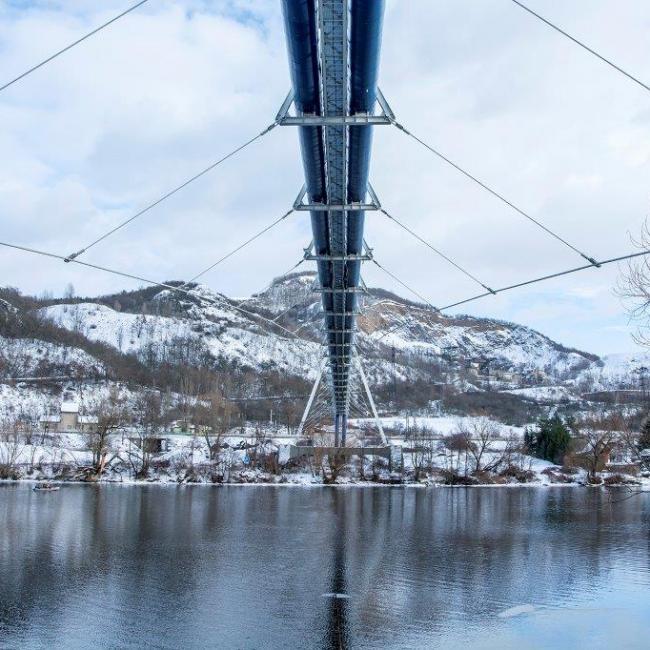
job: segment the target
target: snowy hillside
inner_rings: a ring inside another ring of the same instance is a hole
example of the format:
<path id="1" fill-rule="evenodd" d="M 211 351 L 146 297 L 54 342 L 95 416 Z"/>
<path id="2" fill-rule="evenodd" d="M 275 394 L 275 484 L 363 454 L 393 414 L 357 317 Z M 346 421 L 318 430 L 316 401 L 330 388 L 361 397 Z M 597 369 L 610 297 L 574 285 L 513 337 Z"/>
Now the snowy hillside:
<path id="1" fill-rule="evenodd" d="M 580 351 L 570 350 L 529 328 L 507 322 L 464 316 L 445 316 L 382 290 L 371 290 L 369 295 L 363 297 L 363 314 L 359 319 L 360 332 L 358 341 L 365 358 L 395 359 L 395 364 L 403 366 L 402 372 L 406 377 L 412 369 L 412 359 L 419 359 L 424 365 L 445 362 L 451 365 L 466 365 L 472 361 L 490 360 L 491 368 L 523 374 L 542 373 L 555 380 L 563 380 L 575 376 L 580 372 L 599 365 L 598 357 Z M 279 313 L 293 306 L 287 315 L 288 322 L 300 327 L 300 331 L 316 336 L 320 327 L 320 310 L 318 297 L 310 291 L 315 277 L 309 272 L 281 279 L 264 292 L 255 296 L 253 304 L 272 313 Z"/>
<path id="2" fill-rule="evenodd" d="M 593 365 L 580 374 L 579 380 L 587 390 L 608 390 L 618 388 L 641 388 L 644 382 L 646 389 L 650 389 L 650 353 L 637 352 L 639 353 L 624 353 L 612 354 L 604 356 L 599 363 Z"/>
<path id="3" fill-rule="evenodd" d="M 313 291 L 314 273 L 296 273 L 274 280 L 266 289 L 244 300 L 233 300 L 202 285 L 192 286 L 187 297 L 153 287 L 95 298 L 42 301 L 5 292 L 0 297 L 0 324 L 4 321 L 5 338 L 0 340 L 0 381 L 39 377 L 66 376 L 93 382 L 104 379 L 183 392 L 177 369 L 183 367 L 214 374 L 196 381 L 195 391 L 211 390 L 210 385 L 222 385 L 237 371 L 240 378 L 227 390 L 248 396 L 268 394 L 269 380 L 275 381 L 275 389 L 301 394 L 313 379 L 322 360 L 320 296 Z M 363 296 L 357 342 L 371 384 L 396 408 L 427 407 L 451 392 L 437 390 L 444 385 L 469 398 L 455 410 L 491 408 L 499 391 L 502 409 L 513 409 L 514 402 L 542 407 L 577 404 L 587 392 L 637 386 L 642 367 L 650 367 L 650 355 L 612 355 L 601 360 L 595 355 L 567 348 L 530 328 L 497 320 L 458 315 L 443 315 L 378 288 Z M 472 396 L 486 393 L 493 396 L 482 400 Z M 32 383 L 25 390 L 41 390 Z"/>
<path id="4" fill-rule="evenodd" d="M 81 373 L 85 375 L 102 375 L 105 371 L 103 364 L 81 349 L 30 338 L 20 339 L 8 339 L 0 336 L 0 364 L 7 378 L 13 378 L 47 376 L 59 374 L 74 375 Z"/>
<path id="5" fill-rule="evenodd" d="M 189 304 L 183 316 L 172 317 L 142 313 L 138 314 L 119 311 L 102 304 L 84 302 L 76 304 L 59 304 L 41 310 L 42 315 L 64 328 L 82 333 L 90 340 L 103 342 L 124 353 L 134 353 L 143 358 L 167 359 L 173 353 L 174 347 L 192 345 L 204 352 L 217 363 L 230 363 L 255 369 L 268 368 L 297 375 L 312 376 L 320 350 L 314 342 L 289 337 L 269 323 L 241 313 L 224 301 L 223 307 L 210 304 Z M 201 286 L 196 291 L 196 296 L 214 300 L 218 297 Z"/>
<path id="6" fill-rule="evenodd" d="M 306 378 L 313 376 L 321 351 L 317 344 L 320 325 L 319 297 L 311 291 L 314 277 L 310 272 L 289 276 L 275 282 L 265 291 L 242 303 L 240 308 L 274 318 L 287 329 L 297 332 L 298 340 L 267 321 L 239 311 L 237 304 L 201 286 L 193 290 L 196 300 L 184 304 L 181 315 L 167 316 L 154 312 L 150 305 L 139 313 L 128 312 L 94 302 L 54 305 L 40 311 L 44 316 L 66 329 L 82 333 L 91 340 L 107 343 L 122 352 L 164 358 L 177 341 L 193 342 L 213 359 L 255 369 L 272 368 Z M 492 371 L 502 370 L 523 375 L 539 372 L 555 380 L 567 379 L 597 364 L 598 358 L 581 352 L 568 350 L 539 333 L 522 326 L 491 320 L 468 317 L 444 316 L 394 296 L 385 297 L 377 292 L 364 298 L 364 315 L 359 318 L 359 344 L 375 382 L 387 382 L 396 373 L 404 379 L 429 376 L 442 360 L 460 365 L 489 358 Z M 156 297 L 160 302 L 177 300 L 168 292 L 162 292 Z"/>
<path id="7" fill-rule="evenodd" d="M 297 273 L 275 281 L 263 292 L 238 303 L 199 285 L 192 290 L 188 299 L 180 299 L 166 290 L 156 292 L 147 299 L 123 307 L 119 302 L 103 299 L 63 302 L 40 309 L 40 315 L 66 330 L 80 334 L 90 340 L 104 343 L 123 353 L 134 353 L 142 359 L 167 359 L 177 345 L 191 345 L 217 364 L 232 364 L 253 369 L 273 369 L 306 378 L 312 377 L 322 352 L 318 344 L 321 324 L 319 298 L 312 290 L 314 274 Z M 597 370 L 601 364 L 596 356 L 567 349 L 531 329 L 510 323 L 464 316 L 444 316 L 379 289 L 363 297 L 363 314 L 359 319 L 359 345 L 375 383 L 387 382 L 396 375 L 405 379 L 438 375 L 442 365 L 459 368 L 490 359 L 489 371 L 516 373 L 525 378 L 533 373 L 540 373 L 555 381 L 563 381 L 587 370 Z M 296 331 L 292 337 L 286 330 Z"/>

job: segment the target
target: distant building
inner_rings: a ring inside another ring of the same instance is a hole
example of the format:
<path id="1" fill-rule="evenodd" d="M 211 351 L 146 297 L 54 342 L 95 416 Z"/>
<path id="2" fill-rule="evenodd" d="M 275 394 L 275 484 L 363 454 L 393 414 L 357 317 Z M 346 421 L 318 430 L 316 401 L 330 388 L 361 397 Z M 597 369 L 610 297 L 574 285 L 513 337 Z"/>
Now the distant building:
<path id="1" fill-rule="evenodd" d="M 522 378 L 521 374 L 517 372 L 498 368 L 490 368 L 490 360 L 471 360 L 465 365 L 469 375 L 483 381 L 498 381 L 516 384 L 520 383 Z"/>
<path id="2" fill-rule="evenodd" d="M 61 405 L 59 414 L 44 415 L 40 419 L 40 423 L 41 429 L 47 432 L 87 432 L 95 430 L 99 421 L 96 416 L 80 415 L 78 402 L 65 401 Z"/>
<path id="3" fill-rule="evenodd" d="M 497 369 L 495 372 L 495 376 L 497 380 L 514 384 L 520 384 L 522 380 L 521 374 L 517 372 Z"/>
<path id="4" fill-rule="evenodd" d="M 212 428 L 206 425 L 196 425 L 190 422 L 183 420 L 174 420 L 169 425 L 169 432 L 176 434 L 186 434 L 191 435 L 208 433 L 212 432 Z"/>

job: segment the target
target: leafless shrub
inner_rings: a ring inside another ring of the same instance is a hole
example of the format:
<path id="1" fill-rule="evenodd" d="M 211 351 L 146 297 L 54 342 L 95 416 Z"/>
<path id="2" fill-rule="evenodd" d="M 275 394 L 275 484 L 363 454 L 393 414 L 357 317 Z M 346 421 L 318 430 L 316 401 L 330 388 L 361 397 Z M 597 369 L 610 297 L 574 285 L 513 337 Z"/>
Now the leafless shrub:
<path id="1" fill-rule="evenodd" d="M 418 428 L 411 433 L 410 440 L 410 446 L 407 450 L 411 456 L 411 460 L 414 472 L 414 478 L 416 481 L 427 474 L 433 468 L 433 460 L 436 448 L 435 435 L 431 430 L 424 426 Z"/>
<path id="2" fill-rule="evenodd" d="M 637 331 L 634 337 L 636 342 L 646 347 L 650 346 L 650 257 L 645 255 L 627 261 L 626 269 L 622 274 L 617 286 L 616 292 L 623 301 L 631 318 L 637 323 Z M 638 238 L 632 238 L 632 243 L 641 251 L 646 251 L 650 249 L 650 222 L 646 219 Z"/>
<path id="3" fill-rule="evenodd" d="M 483 417 L 479 417 L 470 420 L 460 421 L 457 426 L 459 434 L 463 436 L 472 466 L 472 473 L 478 473 L 485 470 L 492 471 L 497 467 L 499 463 L 492 460 L 488 462 L 487 458 L 495 448 L 495 443 L 501 438 L 500 430 L 496 424 L 487 418 Z"/>
<path id="4" fill-rule="evenodd" d="M 620 441 L 620 432 L 617 426 L 618 420 L 611 418 L 587 419 L 578 425 L 578 439 L 583 447 L 575 455 L 576 462 L 581 465 L 587 470 L 589 483 L 601 483 L 599 473 L 603 471 L 609 460 L 611 452 Z"/>
<path id="5" fill-rule="evenodd" d="M 5 420 L 0 423 L 0 479 L 16 479 L 20 478 L 20 473 L 18 465 L 18 461 L 24 446 L 15 420 Z"/>
<path id="6" fill-rule="evenodd" d="M 93 455 L 91 479 L 98 479 L 103 474 L 108 462 L 110 435 L 123 429 L 128 421 L 128 415 L 124 401 L 113 390 L 107 398 L 96 403 L 92 409 L 98 420 L 94 429 L 86 435 L 87 443 Z"/>

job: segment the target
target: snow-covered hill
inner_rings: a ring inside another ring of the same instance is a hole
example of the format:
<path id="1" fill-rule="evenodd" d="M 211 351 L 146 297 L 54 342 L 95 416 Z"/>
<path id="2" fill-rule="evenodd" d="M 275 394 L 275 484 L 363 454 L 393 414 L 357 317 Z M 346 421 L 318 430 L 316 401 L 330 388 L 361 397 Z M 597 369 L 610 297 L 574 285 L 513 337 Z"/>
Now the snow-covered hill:
<path id="1" fill-rule="evenodd" d="M 23 297 L 14 301 L 10 292 L 0 295 L 0 319 L 14 319 L 13 328 L 0 343 L 0 379 L 55 375 L 126 380 L 111 371 L 125 359 L 138 366 L 125 374 L 129 384 L 151 371 L 155 387 L 160 367 L 190 366 L 216 371 L 246 370 L 262 380 L 274 374 L 282 380 L 312 381 L 322 360 L 320 297 L 313 291 L 314 273 L 296 273 L 274 280 L 265 290 L 245 300 L 233 300 L 202 285 L 193 286 L 187 296 L 153 288 L 94 298 L 44 301 Z M 615 355 L 604 358 L 567 348 L 530 328 L 497 320 L 458 315 L 444 315 L 380 289 L 372 289 L 362 297 L 362 314 L 358 320 L 358 345 L 372 385 L 385 388 L 387 396 L 395 383 L 433 387 L 451 383 L 459 392 L 503 391 L 504 398 L 534 401 L 542 405 L 575 403 L 583 392 L 635 386 L 643 367 L 650 366 L 650 355 L 630 357 Z M 23 328 L 21 318 L 26 315 L 46 327 Z M 420 398 L 426 402 L 436 397 L 425 390 Z"/>
<path id="2" fill-rule="evenodd" d="M 639 352 L 637 353 L 621 353 L 606 355 L 601 358 L 600 362 L 585 369 L 578 377 L 578 382 L 585 391 L 610 390 L 619 388 L 628 389 L 641 389 L 650 390 L 650 353 Z"/>
<path id="3" fill-rule="evenodd" d="M 224 362 L 254 369 L 273 369 L 306 378 L 312 377 L 322 352 L 319 346 L 320 309 L 318 296 L 311 289 L 314 279 L 310 272 L 280 278 L 263 292 L 239 304 L 202 286 L 195 287 L 188 301 L 180 300 L 165 290 L 142 307 L 138 313 L 124 311 L 95 301 L 54 305 L 41 310 L 42 315 L 68 330 L 79 332 L 91 340 L 104 342 L 122 352 L 136 354 L 144 358 L 167 358 L 175 346 L 190 342 L 216 362 Z M 432 376 L 444 365 L 465 368 L 489 359 L 491 371 L 515 373 L 525 379 L 538 372 L 557 382 L 577 376 L 579 372 L 598 365 L 597 356 L 567 349 L 534 330 L 514 324 L 465 316 L 444 316 L 385 292 L 377 291 L 364 298 L 364 314 L 359 319 L 359 344 L 375 382 L 388 382 L 396 372 L 404 378 Z M 164 304 L 174 303 L 173 316 L 164 315 Z M 292 336 L 272 323 L 270 318 L 297 335 Z"/>

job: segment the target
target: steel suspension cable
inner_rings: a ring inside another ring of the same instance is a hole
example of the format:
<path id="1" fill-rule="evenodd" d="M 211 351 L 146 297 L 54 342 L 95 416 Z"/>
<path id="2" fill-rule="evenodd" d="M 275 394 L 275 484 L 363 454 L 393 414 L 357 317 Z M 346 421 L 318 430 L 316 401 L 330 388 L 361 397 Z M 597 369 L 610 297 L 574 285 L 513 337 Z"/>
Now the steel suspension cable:
<path id="1" fill-rule="evenodd" d="M 382 207 L 379 211 L 411 235 L 449 263 L 466 276 L 491 293 L 491 288 L 482 282 L 475 276 L 446 255 L 441 251 L 425 240 L 402 222 L 397 219 Z"/>
<path id="2" fill-rule="evenodd" d="M 260 293 L 264 293 L 270 289 L 273 285 L 279 281 L 281 281 L 302 265 L 305 261 L 303 256 L 300 260 L 286 271 L 280 275 L 275 277 Z M 245 301 L 249 301 L 253 299 L 254 295 L 249 298 L 245 299 Z"/>
<path id="3" fill-rule="evenodd" d="M 260 293 L 264 293 L 271 288 L 276 281 L 285 277 L 301 265 L 306 260 L 302 257 L 301 260 L 283 274 L 273 279 Z M 270 320 L 275 323 L 283 316 L 294 308 L 303 303 L 296 303 L 283 311 Z M 255 296 L 252 296 L 239 301 L 234 301 L 240 306 L 255 299 Z M 300 326 L 292 331 L 297 334 L 300 328 Z"/>
<path id="4" fill-rule="evenodd" d="M 383 266 L 373 258 L 372 262 L 385 273 L 425 303 L 435 312 L 439 312 L 439 309 L 433 305 L 430 301 L 400 279 L 394 274 Z"/>
<path id="5" fill-rule="evenodd" d="M 214 305 L 225 303 L 234 309 L 250 317 L 258 319 L 278 328 L 283 331 L 296 340 L 303 340 L 290 330 L 275 322 L 256 313 L 234 305 L 224 298 L 220 301 L 201 296 L 197 296 L 190 291 L 180 288 L 184 285 L 175 286 L 153 280 L 140 276 L 79 260 L 69 260 L 65 256 L 41 250 L 0 241 L 0 246 L 67 262 L 71 262 L 85 267 L 101 271 L 129 279 L 166 289 L 173 292 L 182 294 L 208 303 Z"/>
<path id="6" fill-rule="evenodd" d="M 113 18 L 83 36 L 22 73 L 13 79 L 0 86 L 0 92 L 1 92 L 58 57 L 97 33 L 146 3 L 149 0 L 141 0 Z"/>
<path id="7" fill-rule="evenodd" d="M 294 208 L 291 208 L 279 218 L 275 220 L 232 250 L 226 254 L 187 281 L 183 286 L 192 283 L 209 272 L 224 261 L 228 259 L 280 223 L 294 212 Z"/>
<path id="8" fill-rule="evenodd" d="M 492 294 L 486 293 L 477 295 L 440 308 L 441 310 L 447 310 L 457 306 L 478 300 L 489 295 L 496 295 L 508 291 L 552 279 L 568 275 L 594 267 L 590 264 L 577 267 L 539 277 L 503 287 L 495 290 Z M 650 250 L 647 250 L 599 261 L 599 266 L 602 266 L 650 254 Z"/>
<path id="9" fill-rule="evenodd" d="M 461 300 L 439 308 L 439 312 L 445 311 L 465 304 L 479 300 L 492 295 L 497 295 L 501 293 L 523 287 L 586 270 L 595 267 L 591 264 L 588 264 L 535 278 L 518 283 L 502 287 L 491 292 L 487 292 Z M 598 269 L 602 266 L 635 258 L 650 255 L 650 250 L 645 250 L 612 258 L 600 260 Z M 391 328 L 375 340 L 380 341 L 388 335 L 405 326 L 403 323 L 398 323 L 395 327 Z"/>
<path id="10" fill-rule="evenodd" d="M 271 131 L 278 124 L 274 122 L 259 133 L 221 158 L 182 183 L 142 209 L 78 251 L 67 256 L 65 260 L 67 262 L 72 261 L 96 245 L 112 235 L 180 191 L 209 172 Z"/>
<path id="11" fill-rule="evenodd" d="M 453 161 L 441 152 L 425 142 L 415 135 L 395 119 L 391 116 L 391 121 L 394 126 L 417 142 L 436 156 L 455 169 L 495 197 L 509 207 L 570 249 L 588 261 L 593 266 L 598 267 L 600 263 L 592 257 L 584 253 L 572 244 L 525 211 L 513 203 L 472 174 Z"/>
<path id="12" fill-rule="evenodd" d="M 608 59 L 597 52 L 550 21 L 528 7 L 518 0 L 510 0 L 516 5 L 550 27 L 605 63 L 626 77 L 646 90 L 650 92 L 650 86 L 649 86 Z"/>

